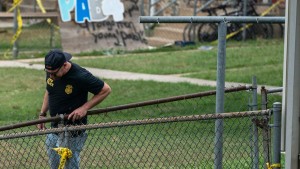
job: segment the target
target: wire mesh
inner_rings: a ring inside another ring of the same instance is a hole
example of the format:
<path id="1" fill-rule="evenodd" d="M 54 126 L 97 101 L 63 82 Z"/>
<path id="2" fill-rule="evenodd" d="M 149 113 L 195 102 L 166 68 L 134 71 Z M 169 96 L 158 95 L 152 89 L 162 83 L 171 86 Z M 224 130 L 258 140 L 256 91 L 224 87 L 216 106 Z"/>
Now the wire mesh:
<path id="1" fill-rule="evenodd" d="M 33 58 L 38 56 L 38 54 L 42 54 L 48 51 L 53 48 L 61 48 L 61 41 L 60 32 L 53 24 L 49 24 L 45 19 L 38 19 L 32 18 L 30 19 L 23 19 L 23 23 L 22 32 L 19 37 L 17 42 L 18 44 L 18 51 L 20 54 L 20 58 Z M 15 33 L 13 27 L 13 19 L 4 19 L 1 21 L 5 24 L 0 29 L 2 31 L 1 35 L 2 39 L 0 43 L 1 48 L 0 53 L 6 53 L 7 57 L 11 55 L 12 44 L 11 44 L 13 37 Z M 6 22 L 8 27 L 4 27 Z"/>
<path id="2" fill-rule="evenodd" d="M 178 13 L 176 16 L 238 16 L 284 16 L 285 6 L 283 1 L 275 3 L 263 3 L 260 1 L 255 1 L 251 0 L 247 1 L 246 10 L 245 7 L 244 1 L 236 0 L 238 1 L 227 1 L 225 2 L 216 0 L 206 6 L 204 1 L 194 1 L 178 2 Z M 207 45 L 208 42 L 215 42 L 218 37 L 218 24 L 214 23 L 194 23 L 191 19 L 191 23 L 182 24 L 176 23 L 169 24 L 167 23 L 153 23 L 152 27 L 148 27 L 145 31 L 150 46 L 161 46 L 173 44 L 180 46 L 185 46 L 194 45 L 198 43 Z M 266 23 L 262 24 L 227 23 L 227 35 L 229 40 L 238 41 L 244 40 L 265 39 L 283 38 L 284 32 L 284 24 Z M 162 13 L 157 16 L 168 16 L 168 13 Z M 246 29 L 244 33 L 242 29 Z M 147 14 L 143 15 L 147 17 Z"/>
<path id="3" fill-rule="evenodd" d="M 33 126 L 25 127 L 7 131 L 2 131 L 0 137 L 0 152 L 2 155 L 0 162 L 0 168 L 49 168 L 46 142 L 50 133 L 71 133 L 71 138 L 75 138 L 82 137 L 82 130 L 88 135 L 80 155 L 80 168 L 213 168 L 215 157 L 214 150 L 216 127 L 216 120 L 222 120 L 224 125 L 223 132 L 223 168 L 250 168 L 254 165 L 255 159 L 258 159 L 258 164 L 259 168 L 265 167 L 266 152 L 264 140 L 270 141 L 268 137 L 264 137 L 264 127 L 258 127 L 257 131 L 258 135 L 254 138 L 253 126 L 257 124 L 256 121 L 260 121 L 264 119 L 268 119 L 269 111 L 248 112 L 248 98 L 249 92 L 246 90 L 226 93 L 226 101 L 225 108 L 226 112 L 237 112 L 235 113 L 214 114 L 215 110 L 215 98 L 214 94 L 209 96 L 192 98 L 125 109 L 89 116 L 89 125 L 71 126 L 64 128 L 57 128 L 40 131 Z M 258 149 L 258 153 L 253 153 L 254 146 Z M 57 153 L 53 150 L 48 150 L 53 154 Z M 73 144 L 72 147 L 79 147 Z M 73 142 L 69 142 L 70 146 Z M 69 146 L 66 142 L 65 146 Z"/>
<path id="4" fill-rule="evenodd" d="M 116 126 L 114 122 L 102 123 L 98 127 L 95 125 L 90 125 L 92 129 L 86 130 L 88 137 L 81 155 L 81 160 L 80 164 L 82 168 L 170 168 L 213 168 L 214 152 L 215 119 L 222 119 L 224 122 L 223 147 L 223 167 L 228 168 L 238 168 L 243 167 L 250 168 L 253 164 L 252 150 L 256 144 L 259 149 L 260 161 L 259 166 L 263 169 L 263 139 L 262 130 L 257 131 L 259 134 L 257 142 L 253 142 L 253 124 L 251 119 L 256 118 L 261 119 L 267 113 L 250 113 L 234 113 L 230 116 L 214 115 L 193 116 L 187 117 L 177 116 L 174 122 L 174 117 L 170 118 L 160 119 L 159 118 L 142 120 L 138 122 L 126 121 L 119 122 Z M 33 136 L 8 139 L 1 139 L 1 152 L 2 156 L 0 166 L 2 168 L 48 168 L 48 159 L 45 146 L 45 136 L 37 133 Z"/>

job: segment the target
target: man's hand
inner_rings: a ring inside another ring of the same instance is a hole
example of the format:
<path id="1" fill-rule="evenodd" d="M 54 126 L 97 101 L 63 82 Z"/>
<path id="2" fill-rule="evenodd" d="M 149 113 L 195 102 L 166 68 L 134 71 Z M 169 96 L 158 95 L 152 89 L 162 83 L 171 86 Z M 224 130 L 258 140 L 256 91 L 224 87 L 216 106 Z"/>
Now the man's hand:
<path id="1" fill-rule="evenodd" d="M 108 84 L 104 83 L 104 85 L 101 91 L 97 94 L 93 96 L 90 100 L 80 107 L 75 110 L 68 116 L 68 120 L 72 120 L 74 122 L 76 120 L 78 120 L 86 116 L 88 110 L 92 108 L 96 105 L 101 102 L 110 94 L 111 90 L 110 86 Z"/>
<path id="2" fill-rule="evenodd" d="M 37 124 L 37 128 L 41 130 L 45 130 L 46 129 L 45 124 L 46 123 L 39 123 L 41 124 Z M 39 119 L 44 119 L 45 117 L 46 116 L 41 116 L 40 114 Z"/>
<path id="3" fill-rule="evenodd" d="M 69 113 L 68 120 L 72 120 L 74 122 L 76 120 L 78 120 L 84 117 L 85 115 L 86 117 L 87 111 L 84 107 L 80 107 L 76 109 L 70 114 Z"/>

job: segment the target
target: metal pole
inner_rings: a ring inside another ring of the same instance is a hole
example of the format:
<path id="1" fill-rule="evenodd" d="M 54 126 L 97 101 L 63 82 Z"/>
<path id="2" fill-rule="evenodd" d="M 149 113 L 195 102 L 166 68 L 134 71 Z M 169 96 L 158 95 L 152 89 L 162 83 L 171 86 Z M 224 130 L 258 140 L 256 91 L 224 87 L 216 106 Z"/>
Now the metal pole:
<path id="1" fill-rule="evenodd" d="M 154 16 L 140 16 L 140 23 L 192 23 L 218 23 L 226 21 L 226 22 L 235 23 L 284 23 L 285 21 L 285 17 L 275 17 L 247 16 Z"/>
<path id="2" fill-rule="evenodd" d="M 266 110 L 267 108 L 267 89 L 266 91 L 265 86 L 262 86 L 261 89 L 261 108 L 262 110 Z"/>
<path id="3" fill-rule="evenodd" d="M 142 0 L 140 6 L 141 11 L 140 9 L 140 15 L 143 16 L 144 16 L 144 12 L 145 14 L 144 9 L 144 0 Z"/>
<path id="4" fill-rule="evenodd" d="M 53 42 L 54 40 L 53 41 L 54 37 L 54 27 L 52 22 L 50 25 L 50 48 L 52 49 L 54 46 Z"/>
<path id="5" fill-rule="evenodd" d="M 37 4 L 36 0 L 34 1 L 32 2 L 34 2 L 33 7 L 33 11 L 36 12 L 37 11 L 36 6 L 37 8 Z"/>
<path id="6" fill-rule="evenodd" d="M 14 34 L 16 34 L 18 27 L 18 22 L 17 18 L 19 6 L 17 6 L 16 8 L 15 6 L 14 13 L 14 17 L 13 22 L 14 20 L 14 26 L 13 31 L 14 29 Z M 16 39 L 13 45 L 13 59 L 16 59 L 18 55 L 18 39 Z"/>
<path id="7" fill-rule="evenodd" d="M 148 10 L 147 8 L 148 12 L 148 16 L 153 16 L 151 14 L 151 10 L 152 0 L 149 0 L 148 3 Z"/>
<path id="8" fill-rule="evenodd" d="M 275 102 L 273 105 L 273 112 L 274 120 L 274 124 L 272 125 L 274 133 L 273 131 L 273 165 L 275 165 L 277 166 L 272 168 L 277 169 L 281 168 L 280 165 L 281 155 L 280 151 L 281 147 L 281 112 L 282 106 L 280 102 Z"/>
<path id="9" fill-rule="evenodd" d="M 253 95 L 252 99 L 253 97 L 252 104 L 252 110 L 257 110 L 258 109 L 257 104 L 257 83 L 256 76 L 253 76 L 252 79 L 252 87 Z"/>
<path id="10" fill-rule="evenodd" d="M 247 8 L 248 0 L 244 0 L 243 5 L 243 16 L 247 16 Z M 242 36 L 244 41 L 245 39 L 246 41 L 246 34 L 247 36 L 246 32 L 246 28 L 245 30 L 244 28 Z M 247 24 L 243 23 L 243 27 L 247 26 L 245 25 Z"/>
<path id="11" fill-rule="evenodd" d="M 150 0 L 149 9 L 149 16 L 154 16 L 156 12 L 156 8 L 155 4 L 157 3 L 157 0 Z"/>
<path id="12" fill-rule="evenodd" d="M 177 15 L 177 11 L 176 7 L 177 3 L 177 0 L 172 0 L 171 4 L 172 2 L 172 8 L 173 16 L 176 16 Z"/>
<path id="13" fill-rule="evenodd" d="M 189 38 L 189 40 L 195 41 L 196 39 L 196 32 L 195 28 L 196 30 L 196 25 L 198 24 L 194 23 L 191 23 L 192 29 L 193 27 L 192 32 L 193 30 L 192 38 Z M 193 16 L 197 16 L 197 6 L 198 0 L 194 0 L 194 9 Z"/>
<path id="14" fill-rule="evenodd" d="M 259 167 L 259 158 L 258 141 L 258 130 L 257 126 L 253 123 L 253 128 L 252 126 L 253 132 L 253 165 L 253 169 L 258 169 Z M 253 91 L 252 100 L 252 111 L 258 109 L 257 106 L 257 81 L 255 76 L 253 76 L 252 79 L 252 93 Z"/>
<path id="15" fill-rule="evenodd" d="M 269 146 L 270 148 L 269 144 L 270 146 L 269 139 L 270 141 L 269 137 L 270 133 L 269 135 L 269 127 L 265 127 L 264 129 L 263 127 L 263 153 L 264 161 L 265 163 L 269 163 L 270 161 L 270 151 Z M 261 110 L 267 110 L 267 96 L 268 92 L 265 87 L 266 86 L 262 86 L 261 89 Z M 264 120 L 269 121 L 269 119 L 268 117 L 264 117 Z M 265 165 L 265 169 L 267 168 Z"/>
<path id="16" fill-rule="evenodd" d="M 285 169 L 299 169 L 300 165 L 300 161 L 299 157 L 300 151 L 300 125 L 299 121 L 300 107 L 300 85 L 299 87 L 300 79 L 299 73 L 300 71 L 300 52 L 299 48 L 300 42 L 300 18 L 299 20 L 300 12 L 300 1 L 286 0 L 286 11 L 285 15 L 286 19 L 285 30 L 284 51 L 285 73 L 283 78 L 284 82 L 283 110 L 285 113 L 283 117 L 284 123 L 283 131 L 285 129 L 285 142 L 284 140 L 286 153 L 285 156 Z"/>
<path id="17" fill-rule="evenodd" d="M 226 22 L 220 22 L 218 26 L 218 48 L 217 69 L 217 80 L 216 101 L 216 113 L 224 113 L 224 97 L 225 85 L 225 81 L 226 51 L 226 41 L 227 27 Z M 215 169 L 222 169 L 222 161 L 223 155 L 222 157 L 223 151 L 223 119 L 217 119 L 215 123 L 215 134 L 216 132 L 215 139 L 215 146 L 214 153 L 215 157 L 214 166 Z"/>
<path id="18" fill-rule="evenodd" d="M 195 12 L 197 13 L 202 10 L 207 8 L 210 4 L 211 4 L 216 0 L 209 0 L 209 1 L 205 3 L 205 4 L 201 6 L 201 8 L 197 11 Z"/>
<path id="19" fill-rule="evenodd" d="M 197 6 L 198 0 L 194 0 L 194 7 L 193 16 L 197 16 Z"/>
<path id="20" fill-rule="evenodd" d="M 69 141 L 72 136 L 71 137 L 69 130 L 68 132 L 68 127 L 65 126 L 64 129 L 64 137 L 65 141 L 64 139 L 64 145 L 62 146 L 67 147 L 71 146 L 69 145 Z"/>
<path id="21" fill-rule="evenodd" d="M 283 92 L 283 87 L 277 87 L 279 88 L 274 88 L 268 89 L 268 93 L 276 93 Z"/>

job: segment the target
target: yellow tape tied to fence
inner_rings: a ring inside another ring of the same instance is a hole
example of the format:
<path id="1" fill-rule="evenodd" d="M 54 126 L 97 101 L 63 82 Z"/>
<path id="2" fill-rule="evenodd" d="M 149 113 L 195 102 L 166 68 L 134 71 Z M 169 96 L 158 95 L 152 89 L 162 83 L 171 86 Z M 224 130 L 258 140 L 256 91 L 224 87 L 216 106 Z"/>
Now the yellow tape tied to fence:
<path id="1" fill-rule="evenodd" d="M 23 22 L 22 20 L 21 13 L 19 8 L 17 8 L 17 19 L 18 27 L 16 32 L 13 37 L 11 41 L 11 44 L 13 44 L 19 37 L 22 31 Z"/>
<path id="2" fill-rule="evenodd" d="M 42 13 L 46 13 L 46 11 L 41 1 L 42 0 L 36 0 L 37 3 L 39 7 L 42 12 Z M 51 25 L 52 25 L 57 29 L 58 29 L 60 28 L 56 25 L 52 23 L 51 19 L 47 19 L 47 22 Z"/>
<path id="3" fill-rule="evenodd" d="M 280 163 L 276 164 L 274 164 L 270 165 L 270 163 L 266 163 L 267 167 L 267 169 L 278 168 L 282 167 L 281 166 L 281 164 Z"/>
<path id="4" fill-rule="evenodd" d="M 24 1 L 22 0 L 14 0 L 12 6 L 7 12 L 7 13 L 12 12 L 16 7 L 17 9 L 17 20 L 18 26 L 16 31 L 12 38 L 11 42 L 12 46 L 20 36 L 20 35 L 22 31 L 23 23 L 21 14 L 20 9 L 18 6 Z M 46 13 L 46 11 L 41 1 L 42 0 L 36 0 L 40 9 L 41 9 L 42 13 Z M 58 29 L 60 28 L 52 23 L 51 24 L 51 19 L 47 19 L 47 22 L 52 25 L 54 26 L 54 28 Z M 4 58 L 8 58 L 7 55 L 9 53 L 10 49 L 8 49 L 4 54 Z"/>
<path id="5" fill-rule="evenodd" d="M 249 24 L 247 24 L 238 30 L 227 35 L 226 38 L 227 39 L 228 39 L 239 33 L 245 29 L 246 29 L 252 26 L 253 24 L 251 23 Z M 261 14 L 260 16 L 264 16 L 268 14 L 271 10 L 278 6 L 280 3 L 284 1 L 285 0 L 279 0 L 275 3 Z M 214 43 L 214 44 L 218 42 L 216 41 L 211 42 Z"/>
<path id="6" fill-rule="evenodd" d="M 55 150 L 61 157 L 60 163 L 58 169 L 64 169 L 65 167 L 66 160 L 72 157 L 72 151 L 70 149 L 61 147 L 57 147 L 59 148 L 53 148 L 53 150 Z"/>
<path id="7" fill-rule="evenodd" d="M 7 13 L 13 11 L 16 7 L 17 9 L 17 20 L 18 26 L 16 31 L 12 38 L 11 43 L 12 46 L 20 36 L 20 35 L 22 31 L 22 29 L 23 23 L 21 14 L 20 9 L 18 6 L 22 3 L 22 0 L 15 0 L 13 1 L 13 5 L 7 12 Z M 4 54 L 4 58 L 7 58 L 7 53 L 9 52 L 9 48 Z"/>
<path id="8" fill-rule="evenodd" d="M 10 12 L 14 10 L 17 6 L 21 4 L 23 0 L 14 0 L 13 2 L 13 6 L 6 12 Z"/>

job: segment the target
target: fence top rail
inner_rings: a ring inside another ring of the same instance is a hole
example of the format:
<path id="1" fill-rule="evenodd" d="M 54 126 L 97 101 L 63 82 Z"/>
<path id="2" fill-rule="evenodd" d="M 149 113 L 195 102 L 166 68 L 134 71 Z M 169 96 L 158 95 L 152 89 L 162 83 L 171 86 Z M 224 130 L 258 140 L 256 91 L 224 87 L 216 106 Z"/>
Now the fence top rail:
<path id="1" fill-rule="evenodd" d="M 283 91 L 283 87 L 278 87 L 280 88 L 276 88 L 268 89 L 267 92 L 270 93 L 275 93 L 282 92 Z"/>
<path id="2" fill-rule="evenodd" d="M 151 100 L 147 101 L 128 104 L 116 106 L 106 108 L 91 110 L 87 111 L 87 115 L 93 115 L 105 113 L 118 111 L 128 109 L 141 107 L 146 106 L 171 102 L 182 100 L 190 99 L 209 96 L 216 95 L 216 90 L 212 90 L 210 91 L 202 92 L 171 97 L 158 99 L 156 100 Z M 12 130 L 13 129 L 29 126 L 36 125 L 41 123 L 52 122 L 57 122 L 68 118 L 68 115 L 64 115 L 63 117 L 59 116 L 42 119 L 33 120 L 16 124 L 13 124 L 4 126 L 0 126 L 0 131 Z M 236 92 L 241 91 L 248 90 L 252 88 L 251 86 L 239 86 L 237 87 L 227 88 L 225 89 L 225 93 Z"/>
<path id="3" fill-rule="evenodd" d="M 285 23 L 285 17 L 277 17 L 279 16 L 273 17 L 264 17 L 258 16 L 260 17 L 250 16 L 141 16 L 139 17 L 140 23 L 218 23 L 222 22 L 241 23 Z"/>
<path id="4" fill-rule="evenodd" d="M 266 87 L 264 86 L 262 86 L 262 90 L 266 91 L 264 92 L 269 94 L 274 93 L 278 93 L 283 92 L 283 87 L 281 87 L 266 89 Z"/>
<path id="5" fill-rule="evenodd" d="M 95 124 L 84 125 L 65 127 L 59 128 L 55 128 L 43 130 L 39 130 L 24 132 L 9 134 L 0 135 L 0 140 L 3 140 L 17 138 L 32 136 L 36 136 L 41 135 L 53 133 L 59 133 L 67 131 L 89 130 L 96 129 L 104 128 L 123 127 L 130 126 L 145 125 L 166 123 L 177 122 L 197 121 L 202 120 L 222 119 L 235 118 L 249 117 L 258 116 L 263 116 L 270 115 L 270 114 L 272 110 L 268 109 L 266 110 L 251 111 L 243 112 L 232 112 L 216 114 L 191 115 L 189 116 L 181 116 L 171 117 L 157 118 L 138 120 L 120 121 L 110 122 Z"/>

